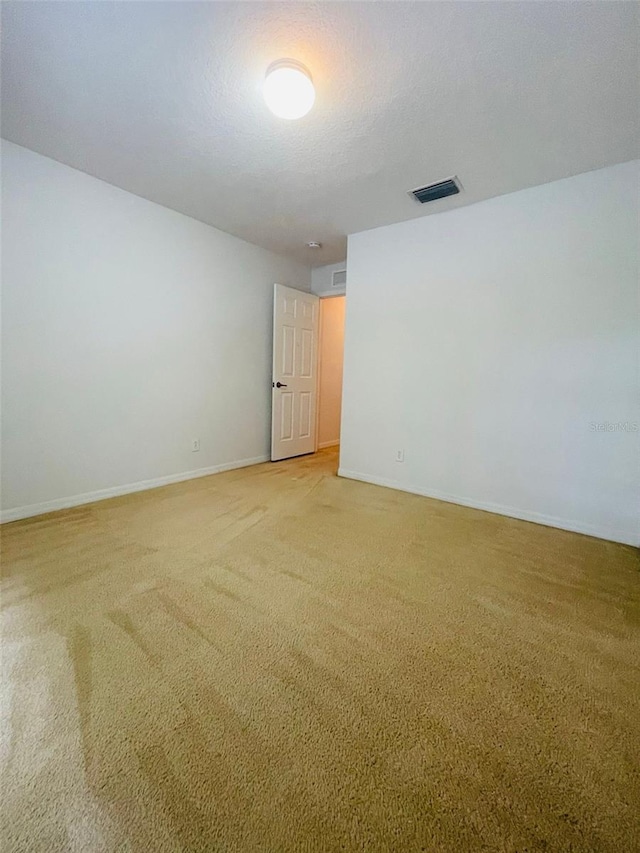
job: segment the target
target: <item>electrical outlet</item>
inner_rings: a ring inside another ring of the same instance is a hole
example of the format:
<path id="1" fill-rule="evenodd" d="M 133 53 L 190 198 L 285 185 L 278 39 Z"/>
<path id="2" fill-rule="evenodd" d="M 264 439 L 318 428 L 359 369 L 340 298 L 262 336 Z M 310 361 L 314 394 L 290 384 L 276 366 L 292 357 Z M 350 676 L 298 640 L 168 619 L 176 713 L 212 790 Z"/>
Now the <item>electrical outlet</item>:
<path id="1" fill-rule="evenodd" d="M 191 448 L 192 452 L 196 452 L 200 451 L 200 439 L 193 439 L 192 442 L 192 446 Z"/>
<path id="2" fill-rule="evenodd" d="M 396 462 L 404 462 L 404 449 L 398 449 L 397 451 L 396 449 L 396 454 L 395 458 Z"/>

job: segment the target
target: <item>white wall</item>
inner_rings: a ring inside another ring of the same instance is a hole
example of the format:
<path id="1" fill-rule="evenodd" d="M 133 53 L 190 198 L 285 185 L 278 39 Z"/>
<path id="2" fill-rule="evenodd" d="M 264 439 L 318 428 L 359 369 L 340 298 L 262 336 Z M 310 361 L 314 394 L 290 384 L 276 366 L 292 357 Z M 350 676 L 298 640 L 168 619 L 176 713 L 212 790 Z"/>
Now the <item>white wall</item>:
<path id="1" fill-rule="evenodd" d="M 274 281 L 309 290 L 311 270 L 10 143 L 3 143 L 3 275 L 2 504 L 4 520 L 41 511 L 120 491 L 129 484 L 182 478 L 186 473 L 240 464 L 267 457 L 270 433 L 272 296 Z M 201 439 L 200 453 L 190 452 L 193 437 Z"/>
<path id="2" fill-rule="evenodd" d="M 349 476 L 633 544 L 640 543 L 638 516 L 640 501 L 638 375 L 638 165 L 635 161 L 509 195 L 460 209 L 350 236 L 348 247 L 349 291 L 347 314 L 340 473 Z M 397 449 L 405 450 L 405 462 L 394 461 Z"/>
<path id="3" fill-rule="evenodd" d="M 333 287 L 332 278 L 334 272 L 341 271 L 346 269 L 346 260 L 339 263 L 313 268 L 311 282 L 311 290 L 319 296 L 327 296 L 344 295 L 346 291 L 345 285 Z"/>
<path id="4" fill-rule="evenodd" d="M 320 299 L 319 373 L 318 392 L 318 444 L 319 448 L 337 445 L 340 440 L 340 432 L 343 368 L 344 344 L 345 296 Z"/>

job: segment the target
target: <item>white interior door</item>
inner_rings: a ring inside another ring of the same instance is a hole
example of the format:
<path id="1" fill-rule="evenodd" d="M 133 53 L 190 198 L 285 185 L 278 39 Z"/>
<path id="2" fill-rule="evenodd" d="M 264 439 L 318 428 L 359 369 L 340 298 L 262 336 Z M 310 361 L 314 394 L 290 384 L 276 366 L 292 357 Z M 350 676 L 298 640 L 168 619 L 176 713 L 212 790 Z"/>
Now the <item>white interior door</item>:
<path id="1" fill-rule="evenodd" d="M 315 295 L 276 284 L 274 290 L 274 332 L 272 388 L 272 435 L 271 460 L 277 460 L 315 452 L 316 446 L 317 360 L 319 309 L 319 299 Z"/>

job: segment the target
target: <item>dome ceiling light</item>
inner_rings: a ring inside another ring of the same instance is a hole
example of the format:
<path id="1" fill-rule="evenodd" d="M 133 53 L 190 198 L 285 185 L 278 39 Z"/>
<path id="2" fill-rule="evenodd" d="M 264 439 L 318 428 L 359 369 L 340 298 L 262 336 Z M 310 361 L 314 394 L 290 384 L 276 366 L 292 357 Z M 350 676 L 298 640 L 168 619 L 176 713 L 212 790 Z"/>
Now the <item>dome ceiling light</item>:
<path id="1" fill-rule="evenodd" d="M 277 116 L 281 118 L 291 120 L 300 118 L 308 113 L 315 101 L 315 91 L 310 73 L 306 67 L 295 60 L 287 59 L 281 59 L 271 64 L 266 72 L 263 90 L 265 101 L 270 110 Z"/>

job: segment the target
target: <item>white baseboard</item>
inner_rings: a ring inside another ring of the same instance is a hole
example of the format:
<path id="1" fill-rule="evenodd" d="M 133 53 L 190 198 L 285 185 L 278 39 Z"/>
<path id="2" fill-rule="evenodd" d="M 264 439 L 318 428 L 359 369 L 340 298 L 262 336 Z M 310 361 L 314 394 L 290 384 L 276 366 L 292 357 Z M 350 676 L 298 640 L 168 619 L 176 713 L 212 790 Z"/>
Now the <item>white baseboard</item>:
<path id="1" fill-rule="evenodd" d="M 255 457 L 195 470 L 108 488 L 95 491 L 5 510 L 0 513 L 0 523 L 5 523 L 35 516 L 50 512 L 74 507 L 132 493 L 148 490 L 171 484 L 207 476 L 218 473 L 259 464 L 270 460 L 268 455 Z"/>
<path id="2" fill-rule="evenodd" d="M 341 440 L 338 439 L 319 443 L 318 445 L 318 449 L 323 449 L 331 447 L 339 446 Z"/>
<path id="3" fill-rule="evenodd" d="M 606 540 L 634 546 L 640 546 L 640 532 L 624 530 L 605 526 L 595 525 L 546 515 L 535 512 L 488 502 L 479 501 L 413 486 L 408 486 L 393 480 L 367 475 L 339 467 L 338 475 L 342 477 L 406 492 L 471 508 L 560 529 L 583 534 Z"/>

